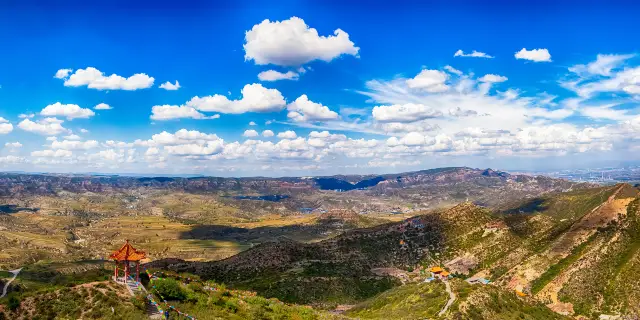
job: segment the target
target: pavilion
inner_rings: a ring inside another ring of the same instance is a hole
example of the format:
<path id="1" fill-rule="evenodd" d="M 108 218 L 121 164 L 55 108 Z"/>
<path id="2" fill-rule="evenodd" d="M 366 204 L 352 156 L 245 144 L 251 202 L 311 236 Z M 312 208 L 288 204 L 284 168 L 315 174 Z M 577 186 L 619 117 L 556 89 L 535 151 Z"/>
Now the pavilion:
<path id="1" fill-rule="evenodd" d="M 129 277 L 131 272 L 131 262 L 135 262 L 135 272 L 136 276 L 135 279 L 138 283 L 140 280 L 139 276 L 140 270 L 140 260 L 147 258 L 146 257 L 146 252 L 135 249 L 129 242 L 129 240 L 126 240 L 126 243 L 118 250 L 112 253 L 109 258 L 115 261 L 114 280 L 117 282 L 122 282 L 126 283 Z M 119 278 L 120 265 L 122 265 L 122 269 L 124 270 L 124 278 Z"/>

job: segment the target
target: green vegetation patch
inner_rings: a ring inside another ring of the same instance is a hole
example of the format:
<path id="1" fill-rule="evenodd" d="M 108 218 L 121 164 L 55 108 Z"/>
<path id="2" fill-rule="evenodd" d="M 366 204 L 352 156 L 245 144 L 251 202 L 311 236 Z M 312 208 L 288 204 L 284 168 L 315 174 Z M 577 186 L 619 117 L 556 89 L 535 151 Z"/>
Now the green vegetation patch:
<path id="1" fill-rule="evenodd" d="M 445 291 L 445 285 L 440 282 L 411 284 L 398 287 L 382 293 L 356 306 L 346 314 L 350 316 L 363 319 L 415 319 L 430 318 L 436 316 L 448 300 L 448 295 Z"/>
<path id="2" fill-rule="evenodd" d="M 587 249 L 596 237 L 598 233 L 594 233 L 585 241 L 573 248 L 570 254 L 561 260 L 557 263 L 553 265 L 548 269 L 538 278 L 533 281 L 531 286 L 531 290 L 534 295 L 536 294 L 568 267 L 580 259 Z"/>

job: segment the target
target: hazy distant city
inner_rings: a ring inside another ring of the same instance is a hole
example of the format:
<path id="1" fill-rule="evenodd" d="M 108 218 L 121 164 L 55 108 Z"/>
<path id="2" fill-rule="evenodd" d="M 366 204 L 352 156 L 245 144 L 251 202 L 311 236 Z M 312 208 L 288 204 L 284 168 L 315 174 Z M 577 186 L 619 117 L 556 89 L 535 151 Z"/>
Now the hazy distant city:
<path id="1" fill-rule="evenodd" d="M 571 181 L 584 182 L 592 182 L 610 184 L 614 184 L 619 182 L 636 183 L 640 183 L 640 166 L 627 166 L 629 167 L 615 168 L 610 167 L 575 169 L 554 171 L 540 172 L 535 172 L 535 174 L 540 174 L 556 178 L 563 178 Z"/>

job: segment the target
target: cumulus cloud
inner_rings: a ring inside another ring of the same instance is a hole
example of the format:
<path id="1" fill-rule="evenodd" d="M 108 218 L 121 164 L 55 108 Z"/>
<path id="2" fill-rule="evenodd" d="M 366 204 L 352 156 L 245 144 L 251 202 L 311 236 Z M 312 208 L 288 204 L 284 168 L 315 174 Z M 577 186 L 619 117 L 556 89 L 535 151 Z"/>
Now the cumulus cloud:
<path id="1" fill-rule="evenodd" d="M 164 83 L 163 83 L 158 87 L 160 88 L 171 91 L 173 91 L 177 90 L 181 87 L 178 81 L 176 79 L 175 84 L 173 84 L 168 81 Z"/>
<path id="2" fill-rule="evenodd" d="M 49 150 L 35 151 L 31 152 L 31 156 L 36 157 L 57 158 L 68 158 L 73 156 L 72 152 L 68 150 L 59 149 L 57 150 Z"/>
<path id="3" fill-rule="evenodd" d="M 519 51 L 515 53 L 515 59 L 521 59 L 528 60 L 536 62 L 551 62 L 551 55 L 547 49 L 536 49 L 528 50 L 524 48 Z"/>
<path id="4" fill-rule="evenodd" d="M 253 121 L 252 121 L 248 124 L 251 126 L 256 126 L 257 124 Z"/>
<path id="5" fill-rule="evenodd" d="M 267 138 L 272 137 L 274 136 L 274 132 L 271 130 L 265 130 L 262 132 L 262 136 Z"/>
<path id="6" fill-rule="evenodd" d="M 15 149 L 20 148 L 23 146 L 20 142 L 7 142 L 9 143 L 5 143 L 5 148 Z"/>
<path id="7" fill-rule="evenodd" d="M 276 89 L 269 89 L 264 87 L 260 84 L 248 84 L 241 90 L 242 98 L 237 100 L 229 100 L 226 96 L 217 94 L 212 96 L 200 97 L 196 96 L 186 103 L 186 106 L 205 112 L 217 112 L 231 114 L 240 114 L 250 112 L 275 112 L 284 109 L 286 102 L 281 93 Z"/>
<path id="8" fill-rule="evenodd" d="M 71 120 L 79 118 L 89 118 L 95 115 L 93 111 L 89 109 L 83 108 L 75 104 L 63 104 L 59 102 L 46 106 L 42 111 L 41 109 L 40 115 L 54 117 L 58 116 L 62 117 L 66 117 L 67 120 Z"/>
<path id="9" fill-rule="evenodd" d="M 259 65 L 273 64 L 283 66 L 298 66 L 314 60 L 330 61 L 344 54 L 357 56 L 359 49 L 349 38 L 348 34 L 340 29 L 336 29 L 333 36 L 321 36 L 316 29 L 308 27 L 302 18 L 293 17 L 287 20 L 272 22 L 266 19 L 259 24 L 253 26 L 251 30 L 246 32 L 244 48 L 245 52 L 245 60 L 252 61 Z"/>
<path id="10" fill-rule="evenodd" d="M 294 131 L 288 130 L 287 131 L 278 133 L 277 137 L 281 139 L 293 139 L 297 138 L 297 134 Z"/>
<path id="11" fill-rule="evenodd" d="M 309 100 L 307 96 L 303 94 L 287 106 L 288 112 L 288 118 L 296 122 L 303 122 L 326 121 L 338 119 L 338 115 L 336 112 L 332 111 L 326 106 Z"/>
<path id="12" fill-rule="evenodd" d="M 243 134 L 244 137 L 255 137 L 259 136 L 259 133 L 255 130 L 245 130 Z"/>
<path id="13" fill-rule="evenodd" d="M 494 58 L 494 57 L 483 52 L 481 52 L 474 50 L 470 53 L 466 53 L 462 50 L 458 50 L 454 53 L 454 57 L 466 57 L 485 58 Z"/>
<path id="14" fill-rule="evenodd" d="M 13 131 L 13 125 L 10 123 L 5 119 L 2 117 L 0 117 L 0 134 L 7 134 Z"/>
<path id="15" fill-rule="evenodd" d="M 68 130 L 62 126 L 63 121 L 56 118 L 47 118 L 34 122 L 29 119 L 25 119 L 18 124 L 19 128 L 25 131 L 47 136 L 53 136 L 68 132 Z"/>
<path id="16" fill-rule="evenodd" d="M 95 110 L 109 110 L 114 109 L 111 106 L 105 103 L 101 103 L 95 106 L 94 107 Z"/>
<path id="17" fill-rule="evenodd" d="M 223 149 L 223 143 L 221 139 L 217 141 L 209 141 L 204 144 L 194 144 L 196 143 L 171 146 L 165 146 L 165 150 L 174 155 L 189 156 L 197 156 L 210 155 L 220 153 Z"/>
<path id="18" fill-rule="evenodd" d="M 418 89 L 433 93 L 438 92 L 443 92 L 448 90 L 450 88 L 444 83 L 448 80 L 449 76 L 448 74 L 442 71 L 436 70 L 432 70 L 424 69 L 417 75 L 414 78 L 406 80 L 407 86 L 412 89 Z"/>
<path id="19" fill-rule="evenodd" d="M 63 137 L 65 138 L 63 139 L 70 140 L 81 140 L 83 139 L 79 136 L 75 134 L 71 134 Z"/>
<path id="20" fill-rule="evenodd" d="M 69 75 L 73 70 L 71 69 L 59 69 L 56 73 L 54 77 L 58 79 L 64 79 L 68 77 Z"/>
<path id="21" fill-rule="evenodd" d="M 495 83 L 504 82 L 508 80 L 508 78 L 507 77 L 493 74 L 487 74 L 477 80 L 488 83 Z"/>
<path id="22" fill-rule="evenodd" d="M 259 72 L 258 77 L 260 81 L 267 81 L 290 80 L 298 80 L 299 78 L 299 74 L 295 72 L 291 71 L 287 71 L 286 73 L 279 72 L 275 70 L 266 70 L 268 71 Z"/>
<path id="23" fill-rule="evenodd" d="M 11 155 L 6 156 L 0 157 L 0 164 L 16 164 L 25 162 L 25 159 L 22 157 L 15 156 Z"/>
<path id="24" fill-rule="evenodd" d="M 99 70 L 93 67 L 88 67 L 85 69 L 79 69 L 74 72 L 69 69 L 61 69 L 57 71 L 55 77 L 64 80 L 64 85 L 72 87 L 86 86 L 89 88 L 100 90 L 135 90 L 149 88 L 154 84 L 154 78 L 142 73 L 135 74 L 127 78 L 114 74 L 106 76 Z"/>
<path id="25" fill-rule="evenodd" d="M 94 140 L 84 141 L 70 140 L 66 140 L 60 141 L 56 140 L 51 143 L 51 149 L 72 150 L 86 150 L 90 149 L 97 148 L 99 145 L 98 141 Z"/>
<path id="26" fill-rule="evenodd" d="M 31 113 L 29 114 L 20 114 L 18 117 L 21 119 L 31 118 L 35 117 L 35 114 Z"/>
<path id="27" fill-rule="evenodd" d="M 180 119 L 205 119 L 209 118 L 192 107 L 186 106 L 163 105 L 159 106 L 152 106 L 152 115 L 149 117 L 153 120 L 163 121 L 167 120 Z"/>

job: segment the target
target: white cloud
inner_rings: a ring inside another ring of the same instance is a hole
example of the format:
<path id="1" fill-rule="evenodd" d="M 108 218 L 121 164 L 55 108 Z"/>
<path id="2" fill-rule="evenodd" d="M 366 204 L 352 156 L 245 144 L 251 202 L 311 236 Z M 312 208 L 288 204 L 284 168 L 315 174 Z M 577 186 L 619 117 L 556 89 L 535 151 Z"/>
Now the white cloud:
<path id="1" fill-rule="evenodd" d="M 573 91 L 583 99 L 580 100 L 573 100 L 579 102 L 588 100 L 600 93 L 624 93 L 632 95 L 640 94 L 640 67 L 622 68 L 623 63 L 634 55 L 628 55 L 598 54 L 596 60 L 585 65 L 581 64 L 570 67 L 569 71 L 573 73 L 573 77 L 569 77 L 560 81 L 561 86 Z M 621 99 L 614 99 L 621 102 L 622 103 Z"/>
<path id="2" fill-rule="evenodd" d="M 158 148 L 156 147 L 150 147 L 146 150 L 145 155 L 146 156 L 155 156 L 159 154 L 160 152 Z"/>
<path id="3" fill-rule="evenodd" d="M 7 155 L 9 156 L 0 157 L 0 163 L 5 164 L 16 164 L 25 162 L 25 159 L 21 157 L 11 155 Z"/>
<path id="4" fill-rule="evenodd" d="M 579 74 L 597 75 L 604 76 L 610 76 L 612 70 L 617 68 L 619 66 L 625 61 L 635 56 L 636 55 L 630 54 L 625 54 L 621 55 L 613 54 L 598 54 L 596 60 L 591 62 L 586 65 L 581 64 L 570 67 L 569 71 Z"/>
<path id="5" fill-rule="evenodd" d="M 528 60 L 536 62 L 551 62 L 551 55 L 547 49 L 537 49 L 527 50 L 525 47 L 518 52 L 515 53 L 515 59 L 521 59 Z"/>
<path id="6" fill-rule="evenodd" d="M 259 136 L 259 133 L 255 130 L 245 130 L 243 134 L 244 137 L 255 137 Z"/>
<path id="7" fill-rule="evenodd" d="M 307 96 L 303 94 L 287 106 L 289 112 L 287 116 L 293 121 L 298 122 L 303 122 L 326 121 L 338 119 L 338 114 L 327 107 L 315 102 L 309 100 Z"/>
<path id="8" fill-rule="evenodd" d="M 152 106 L 152 114 L 149 119 L 163 121 L 167 120 L 188 118 L 193 119 L 214 119 L 219 117 L 219 115 L 215 115 L 209 118 L 192 107 L 186 106 L 163 105 L 159 106 Z"/>
<path id="9" fill-rule="evenodd" d="M 415 77 L 411 79 L 406 80 L 407 86 L 412 89 L 420 89 L 425 91 L 434 93 L 447 91 L 450 88 L 444 83 L 448 80 L 449 76 L 447 73 L 437 70 L 432 70 L 424 69 Z"/>
<path id="10" fill-rule="evenodd" d="M 0 118 L 0 134 L 7 134 L 13 131 L 13 125 L 10 123 L 5 119 L 1 117 Z"/>
<path id="11" fill-rule="evenodd" d="M 459 76 L 463 74 L 463 72 L 449 65 L 447 65 L 443 68 L 447 71 L 453 74 L 455 74 Z"/>
<path id="12" fill-rule="evenodd" d="M 181 87 L 178 81 L 176 79 L 175 84 L 173 84 L 168 81 L 160 85 L 159 88 L 160 88 L 171 91 L 177 90 Z"/>
<path id="13" fill-rule="evenodd" d="M 336 29 L 333 36 L 320 36 L 315 28 L 310 28 L 301 18 L 293 17 L 287 20 L 272 22 L 264 19 L 260 24 L 254 25 L 252 29 L 246 32 L 244 48 L 246 61 L 252 60 L 259 65 L 271 64 L 285 66 L 298 66 L 314 60 L 330 61 L 344 54 L 357 56 L 359 50 L 349 38 L 348 34 L 340 29 Z"/>
<path id="14" fill-rule="evenodd" d="M 72 157 L 73 153 L 72 152 L 68 150 L 59 149 L 57 150 L 49 150 L 35 151 L 31 152 L 31 156 L 37 157 L 56 158 L 67 158 Z"/>
<path id="15" fill-rule="evenodd" d="M 136 140 L 133 144 L 140 146 L 147 146 L 145 147 L 155 146 L 176 145 L 193 143 L 200 144 L 204 144 L 209 141 L 216 141 L 221 140 L 216 134 L 208 134 L 193 130 L 180 129 L 173 134 L 165 131 L 158 134 L 154 134 L 150 140 Z"/>
<path id="16" fill-rule="evenodd" d="M 204 144 L 194 144 L 196 143 L 171 146 L 165 146 L 164 149 L 168 151 L 170 154 L 184 156 L 195 156 L 210 155 L 220 153 L 223 149 L 223 143 L 222 139 L 217 141 L 209 141 Z"/>
<path id="17" fill-rule="evenodd" d="M 299 78 L 299 74 L 295 72 L 291 71 L 287 71 L 286 73 L 279 72 L 275 70 L 266 70 L 268 71 L 259 72 L 258 77 L 260 81 L 267 81 L 290 80 L 298 80 Z"/>
<path id="18" fill-rule="evenodd" d="M 52 142 L 51 147 L 52 149 L 71 150 L 86 150 L 90 149 L 97 148 L 99 145 L 98 141 L 94 140 L 84 141 L 66 140 L 60 141 L 56 140 Z"/>
<path id="19" fill-rule="evenodd" d="M 75 134 L 71 134 L 71 135 L 64 136 L 64 139 L 69 140 L 81 140 L 83 139 L 79 136 Z"/>
<path id="20" fill-rule="evenodd" d="M 286 106 L 286 101 L 280 92 L 276 89 L 268 89 L 259 84 L 248 84 L 241 90 L 242 98 L 238 100 L 230 100 L 225 96 L 217 94 L 212 96 L 207 96 L 201 98 L 197 96 L 191 99 L 186 105 L 201 111 L 210 112 L 218 112 L 232 114 L 238 114 L 250 112 L 273 112 L 280 111 Z"/>
<path id="21" fill-rule="evenodd" d="M 416 104 L 408 103 L 410 104 L 383 106 L 377 106 L 373 108 L 372 113 L 374 119 L 380 122 L 413 122 L 426 119 L 439 117 L 443 115 L 442 112 L 421 104 Z"/>
<path id="22" fill-rule="evenodd" d="M 21 148 L 23 145 L 19 142 L 13 142 L 9 143 L 5 143 L 5 148 L 15 149 L 16 148 Z"/>
<path id="23" fill-rule="evenodd" d="M 31 113 L 29 114 L 20 114 L 18 117 L 21 119 L 31 118 L 35 117 L 35 114 Z"/>
<path id="24" fill-rule="evenodd" d="M 59 102 L 55 103 L 47 106 L 42 110 L 41 109 L 40 115 L 47 116 L 55 117 L 56 116 L 65 117 L 69 120 L 80 118 L 90 118 L 96 114 L 90 109 L 82 108 L 75 104 L 62 104 Z"/>
<path id="25" fill-rule="evenodd" d="M 54 77 L 58 79 L 64 79 L 68 77 L 69 75 L 73 70 L 71 69 L 59 69 L 56 73 Z"/>
<path id="26" fill-rule="evenodd" d="M 66 69 L 57 70 L 56 78 L 64 79 L 64 85 L 73 87 L 86 86 L 89 88 L 100 90 L 135 90 L 149 88 L 154 84 L 154 78 L 142 73 L 135 74 L 127 78 L 114 74 L 107 76 L 97 69 L 92 67 L 88 67 L 85 69 L 79 69 L 72 73 Z"/>
<path id="27" fill-rule="evenodd" d="M 507 81 L 508 79 L 507 77 L 494 74 L 487 74 L 477 80 L 488 83 L 497 83 Z"/>
<path id="28" fill-rule="evenodd" d="M 253 121 L 252 121 L 248 124 L 251 126 L 256 126 L 257 124 Z"/>
<path id="29" fill-rule="evenodd" d="M 494 57 L 483 52 L 481 52 L 474 50 L 470 53 L 464 53 L 464 51 L 462 50 L 458 50 L 454 53 L 454 57 L 466 57 L 485 58 L 494 58 Z"/>
<path id="30" fill-rule="evenodd" d="M 297 138 L 297 136 L 295 132 L 290 130 L 286 130 L 288 131 L 278 133 L 277 137 L 281 139 L 293 139 Z"/>
<path id="31" fill-rule="evenodd" d="M 69 131 L 62 126 L 63 121 L 55 118 L 46 118 L 35 122 L 28 119 L 25 119 L 18 124 L 18 127 L 23 130 L 34 133 L 47 136 L 51 136 L 58 135 L 62 133 L 66 133 Z"/>
<path id="32" fill-rule="evenodd" d="M 82 128 L 80 130 L 81 133 L 88 133 L 89 131 L 89 130 Z"/>
<path id="33" fill-rule="evenodd" d="M 265 130 L 262 132 L 262 136 L 267 138 L 272 137 L 274 136 L 274 132 L 271 130 Z"/>
<path id="34" fill-rule="evenodd" d="M 105 103 L 101 103 L 95 106 L 94 107 L 95 110 L 109 110 L 114 109 L 111 106 Z"/>

